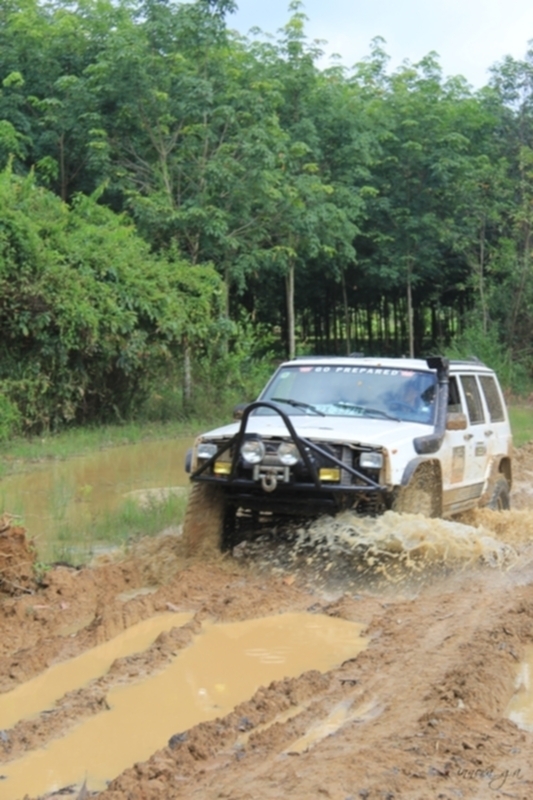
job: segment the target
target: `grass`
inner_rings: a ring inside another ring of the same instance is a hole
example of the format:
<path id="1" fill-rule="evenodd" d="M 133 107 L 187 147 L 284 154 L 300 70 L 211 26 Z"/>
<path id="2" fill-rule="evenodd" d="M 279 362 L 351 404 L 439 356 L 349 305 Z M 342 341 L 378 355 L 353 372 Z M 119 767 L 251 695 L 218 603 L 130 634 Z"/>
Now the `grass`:
<path id="1" fill-rule="evenodd" d="M 25 438 L 19 437 L 2 444 L 0 448 L 0 478 L 5 475 L 21 471 L 26 471 L 37 464 L 54 459 L 66 459 L 73 456 L 82 455 L 102 449 L 128 444 L 134 444 L 142 441 L 192 436 L 204 429 L 229 421 L 227 414 L 223 419 L 215 417 L 209 420 L 191 419 L 185 422 L 181 421 L 161 423 L 137 423 L 70 429 L 59 433 Z"/>
<path id="2" fill-rule="evenodd" d="M 73 524 L 64 519 L 58 526 L 57 538 L 48 544 L 48 552 L 44 553 L 44 561 L 64 561 L 76 565 L 88 562 L 97 552 L 126 546 L 139 538 L 157 534 L 167 528 L 178 525 L 184 516 L 187 499 L 185 495 L 169 495 L 161 500 L 151 502 L 144 506 L 130 499 L 123 502 L 119 508 L 100 513 L 87 524 Z"/>
<path id="3" fill-rule="evenodd" d="M 509 414 L 513 436 L 514 446 L 519 447 L 528 442 L 533 440 L 533 409 L 531 406 L 519 405 L 513 405 L 509 407 Z"/>

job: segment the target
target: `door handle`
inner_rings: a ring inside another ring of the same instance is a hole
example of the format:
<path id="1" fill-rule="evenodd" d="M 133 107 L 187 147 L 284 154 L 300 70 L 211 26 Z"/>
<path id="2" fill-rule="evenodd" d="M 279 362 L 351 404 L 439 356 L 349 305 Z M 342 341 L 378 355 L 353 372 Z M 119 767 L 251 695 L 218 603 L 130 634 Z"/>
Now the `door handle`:
<path id="1" fill-rule="evenodd" d="M 473 434 L 469 433 L 465 433 L 463 437 L 465 441 L 468 441 L 473 438 Z"/>
<path id="2" fill-rule="evenodd" d="M 489 429 L 485 431 L 485 436 L 488 437 L 492 435 L 493 435 L 493 431 Z"/>

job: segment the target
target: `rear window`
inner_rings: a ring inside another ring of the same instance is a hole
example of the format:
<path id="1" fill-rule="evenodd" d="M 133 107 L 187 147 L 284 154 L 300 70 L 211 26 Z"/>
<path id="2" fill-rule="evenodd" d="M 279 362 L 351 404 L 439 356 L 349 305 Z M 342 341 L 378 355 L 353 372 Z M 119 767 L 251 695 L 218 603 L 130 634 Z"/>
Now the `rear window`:
<path id="1" fill-rule="evenodd" d="M 480 393 L 475 376 L 461 376 L 460 379 L 463 389 L 467 406 L 469 419 L 471 424 L 479 424 L 485 422 L 483 407 Z"/>
<path id="2" fill-rule="evenodd" d="M 493 376 L 485 375 L 480 377 L 480 382 L 489 412 L 491 422 L 498 422 L 505 421 L 505 414 L 498 387 L 496 381 Z"/>

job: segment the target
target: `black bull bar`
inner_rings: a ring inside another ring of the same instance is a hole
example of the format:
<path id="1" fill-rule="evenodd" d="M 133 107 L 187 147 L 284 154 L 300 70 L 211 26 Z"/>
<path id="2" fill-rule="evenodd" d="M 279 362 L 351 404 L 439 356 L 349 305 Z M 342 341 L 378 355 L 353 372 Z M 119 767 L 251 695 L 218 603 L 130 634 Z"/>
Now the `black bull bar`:
<path id="1" fill-rule="evenodd" d="M 294 492 L 315 492 L 332 494 L 339 493 L 355 493 L 360 492 L 378 494 L 386 492 L 386 488 L 358 470 L 342 461 L 313 442 L 297 433 L 289 417 L 276 404 L 266 401 L 257 401 L 250 404 L 244 409 L 239 430 L 231 439 L 220 447 L 216 453 L 191 474 L 191 480 L 205 481 L 227 486 L 235 496 L 240 492 L 247 493 L 258 486 L 257 481 L 249 478 L 238 477 L 238 468 L 241 455 L 241 447 L 245 438 L 248 419 L 253 410 L 261 407 L 270 409 L 279 415 L 283 421 L 293 442 L 296 446 L 312 482 L 293 482 L 279 486 Z M 327 462 L 348 472 L 357 479 L 358 484 L 342 485 L 332 485 L 328 482 L 326 486 L 321 482 L 318 469 L 310 455 L 310 451 L 315 453 Z M 218 458 L 232 447 L 233 451 L 230 474 L 223 478 L 205 474 Z"/>

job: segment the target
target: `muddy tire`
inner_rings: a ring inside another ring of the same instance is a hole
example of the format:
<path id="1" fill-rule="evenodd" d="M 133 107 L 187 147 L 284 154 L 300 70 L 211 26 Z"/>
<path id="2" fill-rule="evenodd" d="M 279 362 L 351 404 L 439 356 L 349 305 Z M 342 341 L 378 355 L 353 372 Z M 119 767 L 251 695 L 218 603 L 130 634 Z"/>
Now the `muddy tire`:
<path id="1" fill-rule="evenodd" d="M 490 499 L 486 505 L 487 508 L 497 511 L 508 510 L 510 509 L 510 493 L 508 481 L 502 476 L 497 479 L 493 487 Z"/>
<path id="2" fill-rule="evenodd" d="M 431 466 L 426 467 L 420 467 L 413 475 L 408 485 L 400 489 L 391 508 L 398 513 L 419 514 L 428 517 L 439 517 L 441 513 L 441 482 L 436 470 Z"/>
<path id="3" fill-rule="evenodd" d="M 195 555 L 201 550 L 221 550 L 226 504 L 225 496 L 221 487 L 212 485 L 207 483 L 195 482 L 192 487 L 188 502 L 183 525 L 183 539 L 185 546 L 186 556 Z"/>

